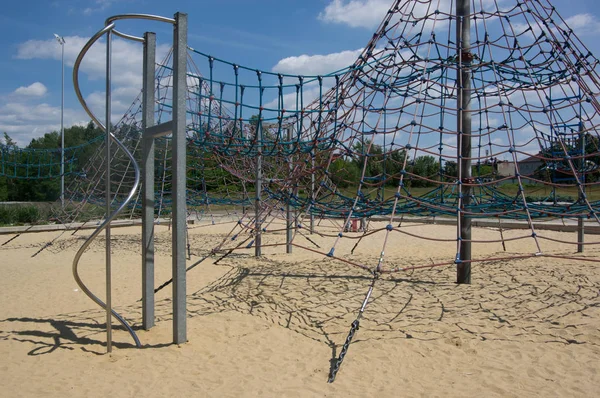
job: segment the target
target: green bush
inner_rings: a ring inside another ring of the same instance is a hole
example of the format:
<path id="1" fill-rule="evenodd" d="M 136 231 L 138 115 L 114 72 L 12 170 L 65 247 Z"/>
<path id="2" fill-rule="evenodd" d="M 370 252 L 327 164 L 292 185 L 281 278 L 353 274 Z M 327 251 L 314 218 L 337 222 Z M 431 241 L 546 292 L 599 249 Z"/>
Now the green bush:
<path id="1" fill-rule="evenodd" d="M 40 219 L 40 210 L 35 206 L 30 205 L 26 206 L 21 206 L 17 208 L 17 222 L 21 224 L 33 224 L 37 223 Z"/>
<path id="2" fill-rule="evenodd" d="M 38 224 L 47 223 L 50 216 L 49 212 L 51 208 L 47 205 L 43 204 L 24 204 L 0 205 L 0 226 L 30 224 Z"/>
<path id="3" fill-rule="evenodd" d="M 0 225 L 10 225 L 15 223 L 16 221 L 16 211 L 14 207 L 10 206 L 0 206 Z"/>

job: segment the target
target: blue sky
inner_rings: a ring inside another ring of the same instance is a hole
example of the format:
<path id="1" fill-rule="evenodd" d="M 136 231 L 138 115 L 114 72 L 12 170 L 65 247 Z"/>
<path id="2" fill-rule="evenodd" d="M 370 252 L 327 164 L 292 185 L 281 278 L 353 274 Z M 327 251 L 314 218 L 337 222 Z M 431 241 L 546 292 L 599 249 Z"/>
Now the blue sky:
<path id="1" fill-rule="evenodd" d="M 72 65 L 81 47 L 89 37 L 101 28 L 108 16 L 124 13 L 144 13 L 172 16 L 177 10 L 189 14 L 189 46 L 223 59 L 260 69 L 310 74 L 324 73 L 352 63 L 358 51 L 368 42 L 393 0 L 218 0 L 214 1 L 140 0 L 29 0 L 5 2 L 0 19 L 0 46 L 4 55 L 0 60 L 0 133 L 6 132 L 22 146 L 28 144 L 30 139 L 60 128 L 61 61 L 59 45 L 53 37 L 54 32 L 65 37 L 65 126 L 89 121 L 76 99 L 72 85 Z M 141 77 L 140 44 L 122 42 L 115 45 L 114 112 L 124 111 L 139 91 Z M 596 0 L 557 0 L 552 2 L 592 52 L 600 55 L 600 6 Z M 91 106 L 101 116 L 103 108 L 104 72 L 103 48 L 99 46 L 82 67 L 82 91 Z M 124 22 L 118 25 L 119 30 L 140 36 L 146 30 L 157 32 L 160 48 L 165 51 L 172 29 L 165 24 Z M 504 3 L 517 0 L 499 0 Z"/>

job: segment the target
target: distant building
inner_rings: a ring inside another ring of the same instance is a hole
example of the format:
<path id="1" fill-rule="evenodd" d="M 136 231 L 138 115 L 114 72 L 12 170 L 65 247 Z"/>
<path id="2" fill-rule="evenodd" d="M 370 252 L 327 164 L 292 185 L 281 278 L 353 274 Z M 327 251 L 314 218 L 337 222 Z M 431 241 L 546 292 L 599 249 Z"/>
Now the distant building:
<path id="1" fill-rule="evenodd" d="M 532 176 L 538 168 L 545 163 L 539 158 L 540 154 L 537 155 L 530 156 L 517 162 L 519 171 L 522 176 Z M 497 161 L 497 173 L 499 177 L 512 177 L 516 175 L 516 170 L 515 163 L 511 161 Z"/>
<path id="2" fill-rule="evenodd" d="M 497 164 L 497 173 L 499 177 L 508 177 L 513 176 L 516 174 L 515 169 L 515 165 L 513 162 L 505 161 L 498 161 Z"/>
<path id="3" fill-rule="evenodd" d="M 520 161 L 518 161 L 518 165 L 519 171 L 522 176 L 532 176 L 536 170 L 545 163 L 539 158 L 542 154 L 536 154 L 538 155 L 531 156 Z"/>

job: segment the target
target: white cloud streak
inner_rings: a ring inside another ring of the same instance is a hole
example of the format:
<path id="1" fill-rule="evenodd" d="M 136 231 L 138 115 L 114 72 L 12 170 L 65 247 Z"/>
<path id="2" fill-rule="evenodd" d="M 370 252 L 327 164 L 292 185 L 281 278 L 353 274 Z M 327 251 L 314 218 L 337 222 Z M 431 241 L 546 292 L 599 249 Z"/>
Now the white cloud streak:
<path id="1" fill-rule="evenodd" d="M 374 28 L 379 24 L 393 3 L 389 0 L 353 0 L 349 1 L 343 0 L 332 0 L 318 16 L 318 19 L 325 22 L 346 24 L 351 27 Z"/>
<path id="2" fill-rule="evenodd" d="M 8 133 L 17 143 L 20 146 L 25 146 L 30 143 L 31 139 L 40 137 L 47 133 L 60 130 L 60 108 L 44 103 L 33 105 L 26 103 L 10 102 L 0 105 L 0 131 Z M 65 126 L 78 125 L 85 125 L 89 120 L 82 110 L 75 110 L 66 108 L 64 112 Z"/>
<path id="3" fill-rule="evenodd" d="M 274 72 L 289 74 L 314 75 L 323 75 L 337 71 L 353 64 L 364 49 L 342 51 L 324 55 L 303 55 L 287 57 L 279 61 L 271 70 Z"/>
<path id="4" fill-rule="evenodd" d="M 594 35 L 600 33 L 600 21 L 597 17 L 593 15 L 588 13 L 578 14 L 570 17 L 565 20 L 567 26 L 573 29 L 577 35 L 581 36 L 590 35 Z"/>
<path id="5" fill-rule="evenodd" d="M 112 65 L 113 71 L 112 80 L 115 85 L 137 85 L 141 87 L 142 55 L 142 48 L 141 44 L 119 39 L 114 39 L 112 45 Z M 48 40 L 30 40 L 23 43 L 18 46 L 16 58 L 28 60 L 35 59 L 46 59 L 61 60 L 61 47 L 53 38 Z M 90 80 L 103 79 L 105 75 L 106 59 L 106 49 L 105 42 L 99 41 L 87 53 L 81 65 L 81 72 L 85 73 Z M 77 36 L 65 37 L 65 64 L 72 67 L 83 46 L 88 42 L 88 38 Z M 167 53 L 169 46 L 161 45 L 156 49 L 159 56 Z"/>
<path id="6" fill-rule="evenodd" d="M 24 86 L 18 87 L 13 93 L 19 96 L 32 97 L 43 97 L 47 93 L 47 89 L 45 85 L 40 82 L 35 82 L 30 85 L 26 87 Z"/>
<path id="7" fill-rule="evenodd" d="M 42 82 L 36 82 L 26 87 L 20 87 L 0 102 L 0 131 L 9 133 L 21 145 L 27 145 L 31 139 L 60 128 L 60 108 L 46 103 L 34 103 L 47 94 L 48 90 Z M 138 43 L 115 39 L 112 48 L 113 71 L 112 76 L 112 121 L 118 121 L 140 92 L 142 83 L 142 46 Z M 88 104 L 97 117 L 104 122 L 105 99 L 103 90 L 86 93 L 86 89 L 89 85 L 88 81 L 104 80 L 106 67 L 105 42 L 98 42 L 90 49 L 81 66 L 80 79 L 81 88 Z M 61 60 L 61 46 L 53 39 L 46 40 L 30 40 L 20 44 L 17 49 L 16 59 L 25 60 Z M 65 38 L 65 65 L 72 67 L 81 49 L 89 39 L 85 37 L 69 36 Z M 88 123 L 89 118 L 81 108 L 71 109 L 65 108 L 65 126 Z M 157 57 L 159 61 L 167 54 L 170 46 L 160 45 L 157 49 Z M 101 1 L 97 4 L 105 3 Z"/>

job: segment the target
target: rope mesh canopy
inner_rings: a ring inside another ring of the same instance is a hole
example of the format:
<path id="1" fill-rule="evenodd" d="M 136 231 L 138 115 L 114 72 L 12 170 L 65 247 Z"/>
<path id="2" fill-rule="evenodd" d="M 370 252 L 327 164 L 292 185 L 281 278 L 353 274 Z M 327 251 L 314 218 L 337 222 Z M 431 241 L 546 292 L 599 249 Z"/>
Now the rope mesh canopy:
<path id="1" fill-rule="evenodd" d="M 296 209 L 296 226 L 304 227 L 307 216 L 340 220 L 332 234 L 332 245 L 323 253 L 337 257 L 336 249 L 352 219 L 386 218 L 387 226 L 373 231 L 384 234 L 382 254 L 391 232 L 402 232 L 401 221 L 405 216 L 433 217 L 440 216 L 523 220 L 531 229 L 518 238 L 532 240 L 532 253 L 540 253 L 539 236 L 532 222 L 537 219 L 582 218 L 597 221 L 598 199 L 592 194 L 598 183 L 598 88 L 597 61 L 548 1 L 497 2 L 476 0 L 470 3 L 470 43 L 456 43 L 461 31 L 453 1 L 431 1 L 396 1 L 356 61 L 343 69 L 319 76 L 294 75 L 257 70 L 188 48 L 188 137 L 188 212 L 212 217 L 235 212 L 241 227 L 282 218 L 285 205 L 290 204 Z M 89 203 L 103 205 L 105 192 L 103 151 L 100 147 L 84 171 L 79 172 L 67 189 L 72 204 L 58 217 L 65 222 L 77 220 Z M 169 216 L 171 199 L 171 137 L 156 141 L 156 216 Z M 173 75 L 170 55 L 157 67 L 155 121 L 171 120 Z M 138 160 L 141 155 L 141 102 L 139 97 L 114 132 L 123 139 Z M 113 200 L 116 204 L 132 184 L 132 166 L 116 146 L 113 152 Z M 464 111 L 458 104 L 461 70 L 470 71 L 470 108 Z M 247 212 L 255 201 L 256 163 L 261 158 L 263 188 L 258 216 Z M 460 149 L 464 139 L 471 142 L 471 176 L 466 179 Z M 472 121 L 471 135 L 461 133 L 458 118 L 467 111 Z M 348 262 L 369 270 L 392 271 L 406 267 L 382 268 L 383 254 L 377 265 Z M 141 196 L 130 205 L 129 217 L 140 216 Z M 464 239 L 459 229 L 454 240 L 459 246 Z"/>
<path id="2" fill-rule="evenodd" d="M 598 62 L 548 1 L 470 1 L 468 15 L 457 16 L 455 1 L 430 1 L 394 1 L 375 33 L 352 65 L 325 75 L 295 75 L 258 70 L 211 56 L 195 49 L 188 48 L 187 135 L 187 212 L 210 217 L 237 215 L 239 228 L 249 233 L 258 221 L 265 232 L 281 218 L 288 203 L 295 209 L 296 236 L 307 223 L 307 217 L 336 220 L 330 247 L 322 253 L 376 272 L 396 271 L 407 267 L 383 267 L 383 254 L 392 232 L 407 233 L 400 225 L 405 216 L 421 217 L 482 218 L 522 220 L 530 229 L 517 239 L 530 239 L 533 255 L 541 252 L 539 240 L 546 238 L 534 229 L 534 220 L 587 219 L 597 222 L 598 148 Z M 67 205 L 55 215 L 63 223 L 81 220 L 92 212 L 101 217 L 107 189 L 117 206 L 133 185 L 134 175 L 131 162 L 116 145 L 110 160 L 113 176 L 110 188 L 104 181 L 104 143 L 95 140 L 76 148 L 66 148 Z M 1 175 L 11 178 L 56 178 L 59 168 L 59 150 L 27 150 L 2 146 L 0 164 Z M 382 234 L 383 247 L 377 264 L 360 264 L 335 251 L 353 219 L 367 220 L 384 217 L 386 226 L 368 232 Z M 157 139 L 155 161 L 156 217 L 169 217 L 171 210 L 171 137 Z M 171 120 L 173 71 L 170 53 L 158 66 L 155 82 L 155 122 Z M 114 132 L 139 160 L 141 156 L 142 117 L 140 96 L 115 128 Z M 73 170 L 72 164 L 80 149 L 93 143 L 97 148 L 84 170 Z M 137 218 L 141 213 L 141 193 L 129 205 L 128 217 Z M 478 241 L 462 235 L 460 227 L 452 241 L 459 245 Z M 256 196 L 257 160 L 261 161 L 262 195 Z M 460 42 L 465 18 L 469 18 L 469 44 Z M 461 119 L 467 113 L 471 121 L 470 134 L 462 131 Z M 469 107 L 463 108 L 458 96 L 468 88 Z M 460 151 L 467 140 L 471 144 L 470 156 Z M 258 198 L 260 214 L 248 212 Z M 462 72 L 468 71 L 469 82 L 460 81 Z M 452 264 L 460 257 L 439 263 Z M 472 166 L 465 170 L 466 159 Z"/>

